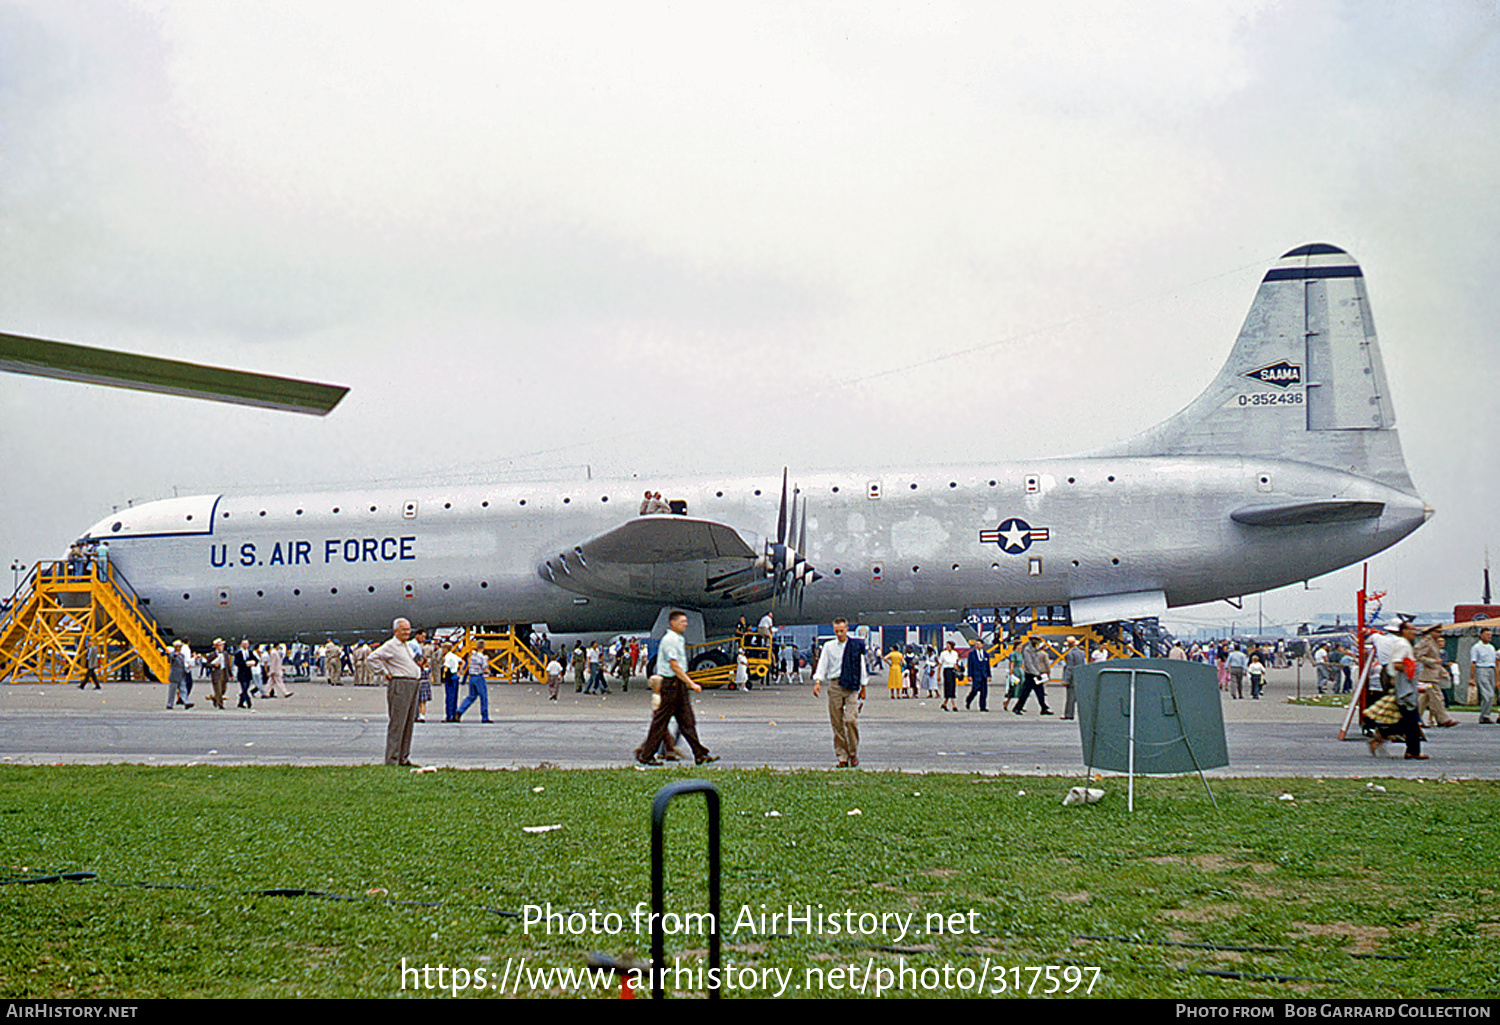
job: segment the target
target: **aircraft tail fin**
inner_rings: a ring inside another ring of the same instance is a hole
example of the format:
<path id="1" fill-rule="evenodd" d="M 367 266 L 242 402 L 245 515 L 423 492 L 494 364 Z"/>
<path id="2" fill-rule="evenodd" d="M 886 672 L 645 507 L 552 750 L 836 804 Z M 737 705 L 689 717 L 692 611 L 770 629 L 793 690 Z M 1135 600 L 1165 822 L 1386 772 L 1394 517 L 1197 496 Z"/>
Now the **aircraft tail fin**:
<path id="1" fill-rule="evenodd" d="M 1097 454 L 1106 455 L 1242 455 L 1288 459 L 1348 471 L 1414 493 L 1395 429 L 1395 418 L 1360 266 L 1346 251 L 1317 242 L 1290 250 L 1266 273 L 1227 362 L 1207 389 L 1181 412 L 1132 439 Z"/>

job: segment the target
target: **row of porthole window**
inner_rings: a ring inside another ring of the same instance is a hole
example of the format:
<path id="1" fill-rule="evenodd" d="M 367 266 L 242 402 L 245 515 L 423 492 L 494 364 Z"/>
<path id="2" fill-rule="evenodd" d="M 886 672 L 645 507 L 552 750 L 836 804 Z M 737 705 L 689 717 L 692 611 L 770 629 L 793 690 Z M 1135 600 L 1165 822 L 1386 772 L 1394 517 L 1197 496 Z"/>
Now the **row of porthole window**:
<path id="1" fill-rule="evenodd" d="M 919 489 L 919 483 L 911 482 L 908 489 L 915 491 Z M 950 481 L 948 485 L 950 489 L 955 489 L 959 486 L 956 481 Z M 831 488 L 832 493 L 840 493 L 840 486 L 834 484 Z M 341 514 L 341 507 L 332 507 L 331 514 Z M 990 487 L 998 486 L 998 480 L 992 479 L 987 482 Z M 480 502 L 481 508 L 488 508 L 490 503 L 487 499 Z M 563 504 L 571 504 L 571 496 L 563 496 Z M 230 518 L 232 514 L 228 511 L 221 512 L 221 518 Z M 724 498 L 724 491 L 715 491 L 715 498 Z M 518 499 L 518 505 L 527 506 L 527 498 Z M 1069 484 L 1076 484 L 1076 477 L 1071 476 L 1066 479 Z M 763 492 L 759 488 L 753 491 L 754 497 L 760 497 Z M 374 513 L 378 511 L 378 505 L 369 506 L 369 512 Z M 609 495 L 600 496 L 601 503 L 608 503 Z M 452 502 L 446 502 L 442 505 L 445 510 L 452 508 Z M 303 515 L 305 511 L 302 507 L 295 510 L 295 515 Z M 262 509 L 257 513 L 261 517 L 267 516 L 267 510 Z M 1108 475 L 1107 481 L 1113 483 L 1116 479 L 1114 475 Z M 190 522 L 193 518 L 193 514 L 189 513 L 184 518 Z"/>
<path id="2" fill-rule="evenodd" d="M 832 576 L 841 576 L 842 572 L 841 567 L 835 567 L 831 570 Z M 1000 562 L 992 562 L 990 568 L 995 571 L 999 571 L 1002 568 Z M 951 566 L 951 571 L 958 572 L 962 569 L 961 563 L 953 563 Z M 920 565 L 912 565 L 910 571 L 914 574 L 919 573 L 921 569 Z M 1110 561 L 1112 565 L 1118 566 L 1120 561 L 1118 557 L 1112 557 Z M 1075 559 L 1070 562 L 1075 568 L 1080 566 L 1080 561 Z"/>
<path id="3" fill-rule="evenodd" d="M 291 594 L 295 597 L 301 597 L 304 589 L 294 587 Z M 266 597 L 265 589 L 259 589 L 255 591 L 256 597 L 261 598 Z M 366 593 L 376 593 L 377 588 L 373 585 L 367 585 Z M 329 592 L 332 596 L 340 593 L 338 587 L 330 587 Z M 478 584 L 480 589 L 488 589 L 488 581 L 482 581 Z M 191 592 L 182 594 L 183 601 L 191 601 Z M 441 586 L 444 591 L 450 590 L 452 585 L 444 582 Z"/>
<path id="4" fill-rule="evenodd" d="M 842 567 L 836 567 L 832 569 L 833 576 L 842 576 Z M 961 564 L 955 563 L 950 566 L 953 573 L 961 570 Z M 294 597 L 300 597 L 302 593 L 302 588 L 294 588 L 292 592 Z M 1001 570 L 1001 563 L 993 562 L 990 568 L 995 571 Z M 912 574 L 920 573 L 921 565 L 913 565 L 911 569 Z M 366 589 L 367 593 L 376 593 L 376 586 L 368 585 Z M 331 587 L 328 592 L 332 595 L 337 595 L 340 590 L 336 587 Z M 488 581 L 481 581 L 479 585 L 480 589 L 488 589 Z M 257 597 L 262 599 L 266 592 L 262 589 L 255 592 Z M 451 583 L 443 583 L 442 590 L 447 591 L 451 589 Z M 184 601 L 192 600 L 189 592 L 182 595 Z M 1120 560 L 1116 557 L 1111 559 L 1111 565 L 1118 565 Z M 1078 567 L 1080 563 L 1076 559 L 1071 561 L 1074 567 Z"/>
<path id="5" fill-rule="evenodd" d="M 842 576 L 842 567 L 834 567 L 831 572 L 833 576 Z M 951 566 L 951 571 L 956 572 L 961 571 L 962 565 L 954 562 Z M 993 561 L 990 568 L 995 571 L 1001 570 L 1001 564 Z M 921 565 L 913 565 L 910 570 L 914 574 L 920 573 Z M 375 593 L 377 588 L 373 585 L 367 585 L 367 593 Z M 339 592 L 338 587 L 330 587 L 329 593 L 336 596 Z M 293 596 L 301 596 L 303 589 L 293 588 Z M 480 589 L 487 589 L 488 585 L 487 581 L 481 581 L 479 585 Z M 451 589 L 451 583 L 443 583 L 442 590 L 446 591 Z M 1111 565 L 1119 565 L 1119 558 L 1114 556 L 1111 560 Z M 256 590 L 256 597 L 264 597 L 264 590 Z M 1076 559 L 1071 561 L 1074 567 L 1080 567 L 1080 561 Z M 190 600 L 190 593 L 183 593 L 183 600 Z"/>

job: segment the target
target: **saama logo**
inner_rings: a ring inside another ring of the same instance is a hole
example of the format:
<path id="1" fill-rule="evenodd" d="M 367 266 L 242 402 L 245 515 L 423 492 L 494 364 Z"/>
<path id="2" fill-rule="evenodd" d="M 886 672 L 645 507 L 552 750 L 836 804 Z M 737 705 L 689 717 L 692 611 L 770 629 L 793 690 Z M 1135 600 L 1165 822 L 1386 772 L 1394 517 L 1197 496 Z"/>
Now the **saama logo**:
<path id="1" fill-rule="evenodd" d="M 1302 367 L 1283 360 L 1248 372 L 1244 372 L 1243 376 L 1261 383 L 1283 388 L 1302 384 Z"/>

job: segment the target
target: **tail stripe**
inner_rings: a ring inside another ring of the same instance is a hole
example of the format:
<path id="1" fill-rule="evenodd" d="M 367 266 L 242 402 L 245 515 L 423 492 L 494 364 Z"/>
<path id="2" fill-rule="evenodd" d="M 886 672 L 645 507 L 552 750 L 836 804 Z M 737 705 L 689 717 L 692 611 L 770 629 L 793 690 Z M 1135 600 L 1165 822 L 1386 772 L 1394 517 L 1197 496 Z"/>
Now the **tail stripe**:
<path id="1" fill-rule="evenodd" d="M 1301 268 L 1290 267 L 1286 268 L 1275 268 L 1267 272 L 1262 283 L 1275 281 L 1329 278 L 1364 277 L 1358 265 L 1346 266 L 1309 267 Z"/>

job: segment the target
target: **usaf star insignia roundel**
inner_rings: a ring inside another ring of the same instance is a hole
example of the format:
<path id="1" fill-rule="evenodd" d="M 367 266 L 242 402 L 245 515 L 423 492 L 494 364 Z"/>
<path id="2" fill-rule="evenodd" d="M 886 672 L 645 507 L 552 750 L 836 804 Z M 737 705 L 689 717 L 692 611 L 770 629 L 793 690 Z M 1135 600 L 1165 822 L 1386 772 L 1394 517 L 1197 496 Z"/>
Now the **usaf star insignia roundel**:
<path id="1" fill-rule="evenodd" d="M 1030 526 L 1027 522 L 1019 518 L 1013 517 L 1003 521 L 996 530 L 980 531 L 980 543 L 996 543 L 1004 551 L 1011 554 L 1018 554 L 1026 551 L 1033 542 L 1049 540 L 1049 529 Z"/>

